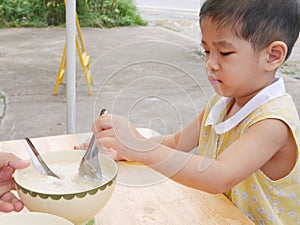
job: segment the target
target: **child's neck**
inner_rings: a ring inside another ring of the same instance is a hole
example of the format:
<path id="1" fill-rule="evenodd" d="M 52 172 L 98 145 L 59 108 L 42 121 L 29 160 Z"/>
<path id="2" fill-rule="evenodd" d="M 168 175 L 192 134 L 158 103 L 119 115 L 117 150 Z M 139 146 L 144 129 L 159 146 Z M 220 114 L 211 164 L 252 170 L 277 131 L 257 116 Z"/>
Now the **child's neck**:
<path id="1" fill-rule="evenodd" d="M 274 79 L 271 83 L 271 81 L 266 85 L 262 88 L 246 96 L 240 97 L 234 97 L 232 102 L 227 111 L 224 119 L 226 120 L 227 119 L 231 117 L 235 114 L 245 105 L 258 93 L 263 89 L 266 87 L 270 85 L 275 81 L 275 76 Z"/>

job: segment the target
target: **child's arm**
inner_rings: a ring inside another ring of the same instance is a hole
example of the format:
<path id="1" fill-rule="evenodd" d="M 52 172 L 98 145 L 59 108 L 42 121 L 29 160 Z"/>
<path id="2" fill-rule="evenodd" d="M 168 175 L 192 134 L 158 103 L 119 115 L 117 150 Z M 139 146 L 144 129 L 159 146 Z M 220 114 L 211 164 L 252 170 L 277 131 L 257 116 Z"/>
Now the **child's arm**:
<path id="1" fill-rule="evenodd" d="M 151 167 L 176 181 L 188 186 L 212 193 L 222 193 L 226 191 L 236 184 L 245 179 L 252 173 L 261 168 L 279 151 L 284 148 L 291 134 L 287 125 L 279 120 L 273 119 L 269 119 L 261 121 L 252 126 L 240 139 L 232 144 L 221 154 L 214 160 L 180 151 L 175 151 L 171 148 L 164 145 L 158 144 L 148 139 L 142 138 L 130 123 L 126 119 L 110 115 L 106 115 L 96 121 L 96 125 L 100 131 L 96 135 L 106 148 L 113 148 L 123 157 L 130 160 L 139 161 Z"/>
<path id="2" fill-rule="evenodd" d="M 177 151 L 175 152 L 160 146 L 153 151 L 144 155 L 140 154 L 137 155 L 137 160 L 149 165 L 162 173 L 183 184 L 212 193 L 223 193 L 238 183 L 245 179 L 251 174 L 262 167 L 278 152 L 286 145 L 290 134 L 289 129 L 286 124 L 281 121 L 273 119 L 269 119 L 260 122 L 254 125 L 237 141 L 231 145 L 220 155 L 214 161 L 200 156 L 183 154 Z M 291 161 L 291 169 L 295 162 Z M 177 165 L 181 161 L 181 168 Z M 269 168 L 273 170 L 276 168 Z"/>

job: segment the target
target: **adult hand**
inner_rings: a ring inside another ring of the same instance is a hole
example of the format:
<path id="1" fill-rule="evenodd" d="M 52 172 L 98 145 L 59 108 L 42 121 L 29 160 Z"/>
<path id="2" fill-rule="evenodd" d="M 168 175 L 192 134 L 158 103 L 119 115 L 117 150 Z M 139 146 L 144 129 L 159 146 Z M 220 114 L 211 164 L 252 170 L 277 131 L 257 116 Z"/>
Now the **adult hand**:
<path id="1" fill-rule="evenodd" d="M 26 160 L 22 160 L 13 154 L 9 153 L 0 152 L 0 211 L 5 212 L 17 211 L 17 212 L 22 210 L 24 206 L 23 203 L 10 191 L 15 190 L 15 187 L 12 175 L 16 169 L 22 169 L 27 167 L 30 163 Z"/>

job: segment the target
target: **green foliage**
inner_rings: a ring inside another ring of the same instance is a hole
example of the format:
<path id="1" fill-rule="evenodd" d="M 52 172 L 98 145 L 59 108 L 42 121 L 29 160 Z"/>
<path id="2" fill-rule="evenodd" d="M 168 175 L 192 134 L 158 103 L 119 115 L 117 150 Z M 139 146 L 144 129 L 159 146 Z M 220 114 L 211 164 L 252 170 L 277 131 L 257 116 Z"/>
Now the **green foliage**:
<path id="1" fill-rule="evenodd" d="M 28 26 L 35 27 L 40 27 L 52 25 L 65 25 L 65 5 L 63 0 L 0 0 L 0 27 L 14 27 L 18 26 L 24 27 Z M 108 27 L 138 25 L 146 25 L 146 22 L 142 20 L 142 19 L 137 12 L 132 0 L 76 0 L 76 5 L 77 13 L 81 26 L 98 27 Z"/>

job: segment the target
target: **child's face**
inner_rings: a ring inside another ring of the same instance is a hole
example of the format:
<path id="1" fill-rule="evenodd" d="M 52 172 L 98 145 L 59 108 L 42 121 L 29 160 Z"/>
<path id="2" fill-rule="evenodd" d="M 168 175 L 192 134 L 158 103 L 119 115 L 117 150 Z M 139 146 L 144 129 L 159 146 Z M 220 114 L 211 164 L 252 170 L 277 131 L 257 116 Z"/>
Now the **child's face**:
<path id="1" fill-rule="evenodd" d="M 265 67 L 265 57 L 264 50 L 260 51 L 254 51 L 250 43 L 234 35 L 230 29 L 220 29 L 213 24 L 210 19 L 205 19 L 200 23 L 202 34 L 202 42 L 205 53 L 206 66 L 208 78 L 217 93 L 223 96 L 236 98 L 249 96 L 256 93 L 265 86 L 266 80 L 264 65 Z"/>

